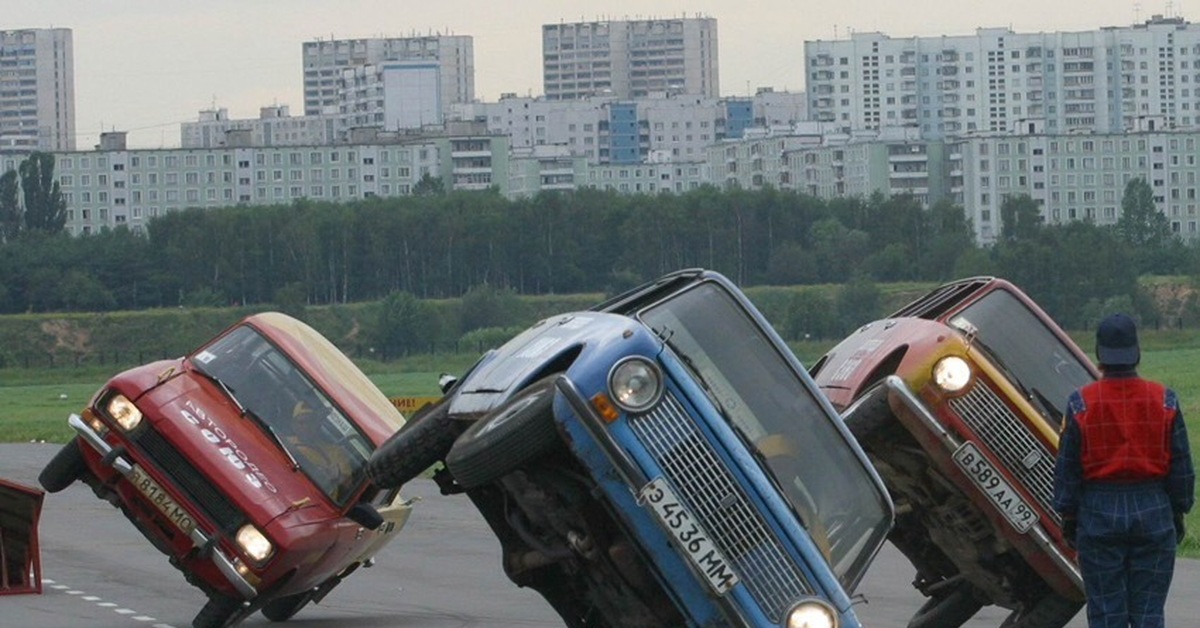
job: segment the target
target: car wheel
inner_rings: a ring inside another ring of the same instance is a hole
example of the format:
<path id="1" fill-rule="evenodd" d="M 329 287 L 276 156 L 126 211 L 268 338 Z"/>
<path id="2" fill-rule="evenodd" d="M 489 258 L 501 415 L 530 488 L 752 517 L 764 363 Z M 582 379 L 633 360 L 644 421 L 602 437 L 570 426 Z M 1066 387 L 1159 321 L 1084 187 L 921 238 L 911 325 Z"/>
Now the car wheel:
<path id="1" fill-rule="evenodd" d="M 976 595 L 973 585 L 964 579 L 954 584 L 949 584 L 934 592 L 918 610 L 908 623 L 908 628 L 956 628 L 964 624 L 982 608 L 983 604 Z"/>
<path id="2" fill-rule="evenodd" d="M 226 628 L 234 624 L 240 617 L 240 611 L 244 608 L 241 600 L 219 594 L 212 594 L 192 622 L 193 628 Z"/>
<path id="3" fill-rule="evenodd" d="M 82 477 L 87 469 L 82 453 L 79 448 L 78 436 L 63 446 L 47 464 L 39 474 L 38 479 L 41 486 L 48 492 L 53 493 L 60 492 Z"/>
<path id="4" fill-rule="evenodd" d="M 882 435 L 889 428 L 899 424 L 892 411 L 888 401 L 888 392 L 886 387 L 882 385 L 877 385 L 858 397 L 853 405 L 843 413 L 843 419 L 847 427 L 855 438 L 861 443 Z"/>
<path id="5" fill-rule="evenodd" d="M 310 602 L 316 590 L 308 590 L 302 592 L 270 600 L 263 605 L 261 613 L 270 620 L 274 622 L 283 622 L 291 618 Z"/>
<path id="6" fill-rule="evenodd" d="M 1012 612 L 1001 625 L 1001 628 L 1061 628 L 1069 622 L 1078 612 L 1084 606 L 1083 602 L 1071 600 L 1054 593 L 1048 593 L 1029 606 Z"/>
<path id="7" fill-rule="evenodd" d="M 375 485 L 381 488 L 393 488 L 398 487 L 417 477 L 427 469 L 444 458 L 463 430 L 463 424 L 448 418 L 448 401 L 444 399 L 431 406 L 427 406 L 387 440 L 373 453 L 366 466 L 367 474 Z"/>
<path id="8" fill-rule="evenodd" d="M 446 457 L 446 465 L 457 482 L 462 486 L 469 489 L 493 482 L 528 462 L 552 450 L 558 442 L 558 436 L 553 426 L 552 407 L 555 392 L 553 376 L 538 381 L 518 393 L 498 409 L 473 424 L 459 437 Z"/>

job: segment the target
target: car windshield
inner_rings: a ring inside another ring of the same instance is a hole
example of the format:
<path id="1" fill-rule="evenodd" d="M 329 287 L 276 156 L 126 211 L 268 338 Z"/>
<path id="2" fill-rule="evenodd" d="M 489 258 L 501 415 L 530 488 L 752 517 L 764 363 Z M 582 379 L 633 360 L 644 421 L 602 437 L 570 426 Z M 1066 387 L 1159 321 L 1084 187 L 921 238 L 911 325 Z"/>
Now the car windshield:
<path id="1" fill-rule="evenodd" d="M 219 383 L 242 409 L 246 419 L 256 421 L 262 429 L 272 436 L 290 459 L 335 503 L 344 504 L 365 478 L 365 464 L 374 448 L 371 442 L 305 375 L 289 358 L 251 326 L 240 326 L 197 352 L 189 359 L 196 369 Z"/>
<path id="2" fill-rule="evenodd" d="M 1035 405 L 1043 409 L 1049 422 L 1057 428 L 1065 414 L 1068 397 L 1072 392 L 1095 380 L 1090 369 L 1083 363 L 1056 332 L 1049 328 L 1018 298 L 1006 290 L 994 290 L 950 319 L 949 324 L 973 336 L 1016 381 Z"/>
<path id="3" fill-rule="evenodd" d="M 885 497 L 870 471 L 789 362 L 750 314 L 720 286 L 708 281 L 641 312 L 640 318 L 664 338 L 682 361 L 689 366 L 725 417 L 763 462 L 843 585 L 852 590 L 886 535 L 891 519 Z"/>

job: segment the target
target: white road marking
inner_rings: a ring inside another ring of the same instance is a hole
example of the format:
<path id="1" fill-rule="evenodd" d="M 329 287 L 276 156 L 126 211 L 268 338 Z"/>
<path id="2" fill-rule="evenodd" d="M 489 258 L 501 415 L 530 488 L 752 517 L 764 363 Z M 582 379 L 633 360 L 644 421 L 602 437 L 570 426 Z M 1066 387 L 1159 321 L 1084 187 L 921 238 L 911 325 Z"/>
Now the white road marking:
<path id="1" fill-rule="evenodd" d="M 128 616 L 131 620 L 139 622 L 152 622 L 157 621 L 155 617 L 140 614 L 135 610 L 127 608 L 118 608 L 119 604 L 112 602 L 104 602 L 100 596 L 87 595 L 81 590 L 71 589 L 68 585 L 59 583 L 48 579 L 42 579 L 43 585 L 47 585 L 51 588 L 63 592 L 68 595 L 80 596 L 82 600 L 95 603 L 97 607 L 109 609 L 122 616 Z M 177 628 L 171 624 L 159 623 L 154 625 L 150 628 Z"/>

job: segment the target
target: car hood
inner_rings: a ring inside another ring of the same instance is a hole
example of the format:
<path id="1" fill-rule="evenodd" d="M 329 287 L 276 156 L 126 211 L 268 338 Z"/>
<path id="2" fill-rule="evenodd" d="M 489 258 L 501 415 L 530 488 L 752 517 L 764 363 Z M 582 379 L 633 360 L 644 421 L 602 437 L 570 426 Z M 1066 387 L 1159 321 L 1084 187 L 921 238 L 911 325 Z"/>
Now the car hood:
<path id="1" fill-rule="evenodd" d="M 487 412 L 530 381 L 546 372 L 548 366 L 571 354 L 596 349 L 608 342 L 619 340 L 626 331 L 643 326 L 628 316 L 590 311 L 563 314 L 542 320 L 484 358 L 461 382 L 449 409 L 452 414 L 465 415 Z M 555 370 L 565 370 L 566 364 Z"/>
<path id="2" fill-rule="evenodd" d="M 875 321 L 862 326 L 830 350 L 821 358 L 813 375 L 814 380 L 836 408 L 842 410 L 867 389 L 887 375 L 904 373 L 934 359 L 940 353 L 939 347 L 952 343 L 961 343 L 959 332 L 939 322 L 910 317 L 902 317 Z"/>
<path id="3" fill-rule="evenodd" d="M 257 524 L 265 525 L 284 513 L 303 507 L 321 506 L 328 509 L 320 490 L 299 470 L 294 469 L 290 459 L 268 434 L 251 419 L 242 416 L 237 406 L 211 382 L 191 372 L 186 372 L 163 382 L 143 395 L 138 403 L 155 429 L 201 474 L 207 478 Z"/>

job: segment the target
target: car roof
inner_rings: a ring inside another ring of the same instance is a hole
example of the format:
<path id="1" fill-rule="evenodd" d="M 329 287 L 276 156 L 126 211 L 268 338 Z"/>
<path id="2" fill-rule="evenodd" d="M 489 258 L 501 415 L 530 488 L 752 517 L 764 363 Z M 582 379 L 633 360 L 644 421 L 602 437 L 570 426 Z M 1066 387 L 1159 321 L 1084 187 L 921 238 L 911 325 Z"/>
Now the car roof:
<path id="1" fill-rule="evenodd" d="M 336 346 L 313 328 L 301 321 L 278 312 L 264 312 L 247 317 L 243 322 L 261 331 L 294 360 L 335 403 L 354 416 L 355 422 L 372 434 L 378 444 L 404 424 L 404 417 L 370 379 Z"/>

